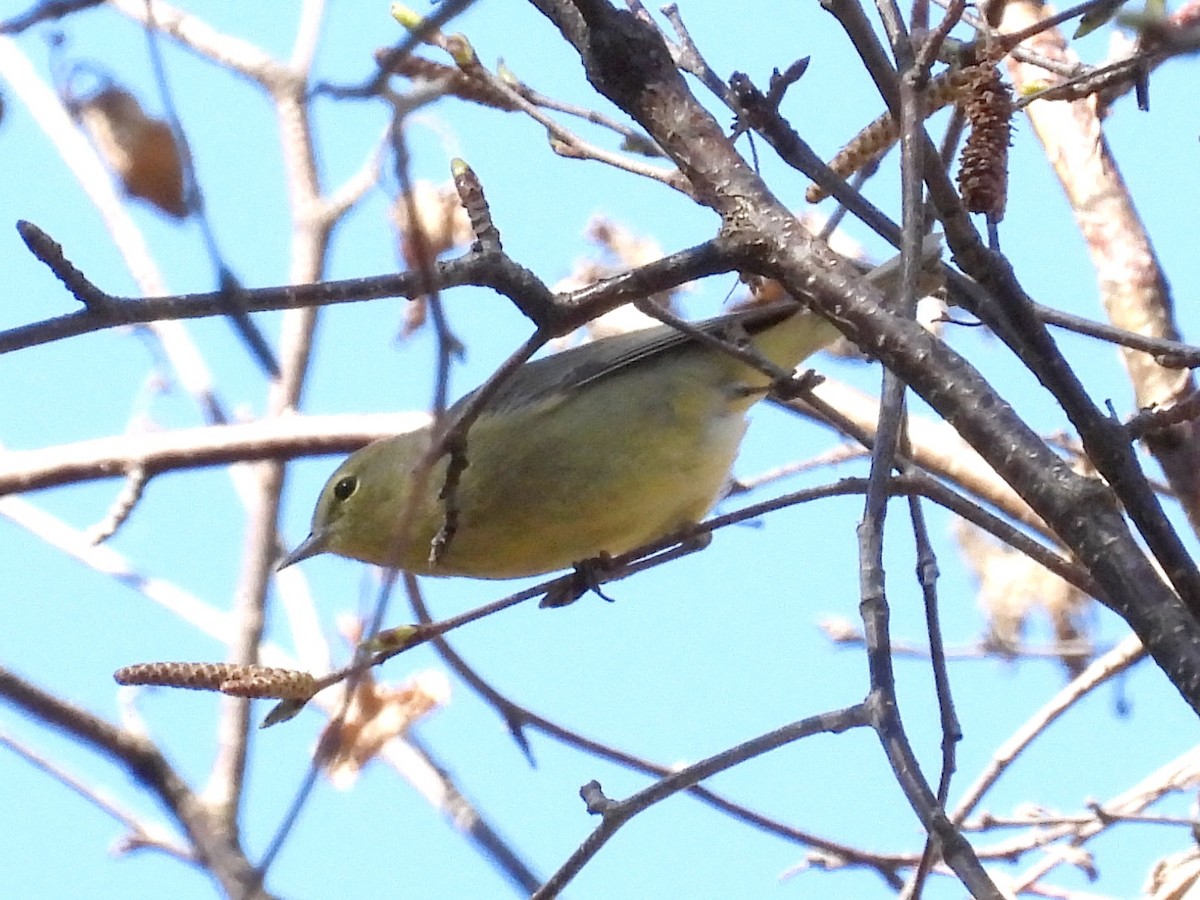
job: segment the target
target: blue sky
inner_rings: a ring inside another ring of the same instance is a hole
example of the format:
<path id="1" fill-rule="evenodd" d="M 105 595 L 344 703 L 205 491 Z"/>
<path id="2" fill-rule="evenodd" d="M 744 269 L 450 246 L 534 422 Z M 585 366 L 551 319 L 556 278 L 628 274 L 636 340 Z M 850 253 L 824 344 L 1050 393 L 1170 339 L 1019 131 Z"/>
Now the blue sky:
<path id="1" fill-rule="evenodd" d="M 612 605 L 591 597 L 557 612 L 527 604 L 455 632 L 452 643 L 498 690 L 550 719 L 663 765 L 696 760 L 795 719 L 858 702 L 868 686 L 862 652 L 830 646 L 816 625 L 826 614 L 857 620 L 856 498 L 786 509 L 752 526 L 725 529 L 705 552 L 611 586 Z M 452 154 L 467 158 L 481 178 L 509 254 L 554 284 L 590 249 L 582 229 L 599 212 L 674 251 L 710 237 L 716 219 L 667 189 L 591 163 L 556 158 L 534 122 L 449 101 L 421 112 L 409 131 L 415 177 L 444 181 Z M 221 659 L 225 648 L 134 592 L 0 517 L 4 622 L 0 663 L 105 717 L 118 717 L 114 669 L 146 659 Z M 267 882 L 281 896 L 507 896 L 504 881 L 401 778 L 377 763 L 346 793 L 321 781 Z M 862 872 L 780 874 L 802 861 L 804 849 L 750 829 L 683 796 L 642 814 L 608 845 L 569 890 L 569 897 L 886 897 L 878 877 Z M 576 791 L 594 777 L 612 798 L 643 788 L 647 779 L 532 734 L 532 769 L 494 712 L 457 680 L 450 704 L 421 723 L 414 734 L 537 873 L 548 876 L 593 828 Z M 166 43 L 167 71 L 226 260 L 247 286 L 271 286 L 287 278 L 289 230 L 274 121 L 265 98 L 244 82 Z M 6 355 L 0 364 L 0 442 L 9 449 L 35 449 L 144 427 L 185 428 L 203 421 L 179 386 L 148 390 L 156 352 L 133 332 L 115 330 Z M 1026 802 L 1067 813 L 1120 792 L 1194 743 L 1196 720 L 1158 671 L 1144 663 L 1118 686 L 1103 687 L 1045 735 L 988 798 L 987 808 L 1003 814 Z M 0 817 L 0 895 L 34 897 L 212 897 L 207 878 L 150 850 L 117 859 L 108 853 L 121 827 L 7 750 L 0 750 L 0 779 L 11 815 Z M 715 778 L 712 788 L 799 828 L 879 851 L 918 850 L 921 834 L 872 735 L 862 732 L 806 740 Z M 747 3 L 736 17 L 723 4 L 683 4 L 688 27 L 718 73 L 744 69 L 759 82 L 802 55 L 813 61 L 783 108 L 804 136 L 827 155 L 881 108 L 836 25 L 814 4 Z M 0 130 L 9 176 L 0 197 L 0 255 L 7 284 L 0 329 L 69 311 L 75 303 L 20 242 L 11 224 L 31 219 L 63 244 L 69 258 L 105 289 L 124 294 L 135 288 L 89 202 L 10 88 L 2 85 L 8 110 Z M 1105 128 L 1172 282 L 1185 335 L 1196 334 L 1197 270 L 1190 210 L 1199 194 L 1192 63 L 1174 62 L 1154 75 L 1152 114 L 1119 102 Z M 231 608 L 238 579 L 245 516 L 225 472 L 216 469 L 159 476 L 111 545 L 144 575 L 169 581 L 220 611 Z M 432 336 L 396 341 L 403 300 L 345 305 L 323 314 L 303 409 L 311 414 L 426 409 L 431 396 Z M 1060 190 L 1023 121 L 1013 137 L 1013 193 L 1000 236 L 1025 286 L 1038 301 L 1098 317 L 1094 276 Z M 1005 739 L 1064 683 L 1056 663 L 955 662 L 951 670 L 963 730 L 957 790 L 968 784 Z M 486 64 L 500 59 L 541 92 L 595 104 L 573 54 L 529 7 L 481 0 L 459 23 Z M 322 719 L 311 713 L 255 736 L 243 830 L 252 859 L 263 852 L 304 774 Z M 452 375 L 455 396 L 477 385 L 529 332 L 509 303 L 482 289 L 447 292 L 449 319 L 469 351 Z M 182 772 L 202 787 L 212 758 L 215 699 L 201 694 L 148 690 L 137 701 L 144 722 Z M 157 111 L 143 33 L 115 12 L 98 8 L 64 23 L 69 56 L 101 63 Z M 1188 846 L 1186 831 L 1130 825 L 1096 842 L 1100 880 L 1065 872 L 1054 883 L 1118 898 L 1137 892 L 1153 859 Z M 371 50 L 398 39 L 385 4 L 331 5 L 317 76 L 346 83 L 367 75 Z M 396 270 L 398 263 L 386 211 L 395 180 L 387 176 L 334 236 L 327 275 L 340 279 Z M 331 189 L 360 168 L 387 122 L 380 104 L 315 102 L 321 175 Z M 0 726 L 157 822 L 163 814 L 114 766 L 0 705 Z M 187 323 L 229 408 L 248 418 L 265 410 L 266 387 L 223 321 Z M 173 292 L 206 291 L 214 285 L 198 232 L 135 204 L 132 213 Z M 830 448 L 831 435 L 763 406 L 757 410 L 736 474 L 747 476 Z M 962 328 L 947 335 L 1039 430 L 1065 426 L 1049 399 L 987 336 Z M 301 566 L 336 653 L 345 654 L 334 621 L 374 599 L 372 574 L 360 564 L 322 556 Z M 983 632 L 972 582 L 955 555 L 948 516 L 931 508 L 947 641 L 961 646 Z M 912 543 L 897 505 L 888 542 L 889 593 L 896 639 L 923 639 Z M 214 2 L 194 6 L 213 26 L 286 56 L 296 24 L 276 7 Z M 940 737 L 926 664 L 898 662 L 903 717 L 929 777 L 935 779 Z M 1062 344 L 1096 398 L 1130 414 L 1132 395 L 1113 349 L 1066 336 Z M 40 492 L 23 499 L 79 529 L 101 519 L 120 487 L 114 480 Z M 337 461 L 326 457 L 290 465 L 281 526 L 290 544 L 302 539 L 318 489 Z M 446 580 L 423 583 L 435 616 L 457 613 L 522 585 Z M 785 201 L 801 207 L 805 182 L 758 147 L 765 177 Z M 691 314 L 712 314 L 737 283 L 714 278 L 687 297 Z M 421 648 L 388 663 L 378 677 L 395 682 L 442 663 Z M 830 375 L 874 391 L 878 367 L 821 359 Z M 17 42 L 45 76 L 47 27 Z M 894 212 L 894 160 L 868 193 Z M 850 465 L 792 479 L 786 490 L 864 471 Z M 1097 640 L 1108 645 L 1126 633 L 1114 616 L 1096 613 Z M 268 637 L 287 648 L 291 640 L 283 614 L 273 606 Z M 1086 60 L 1104 56 L 1107 29 L 1078 44 Z M 953 883 L 935 879 L 929 897 L 961 896 Z M 848 230 L 881 257 L 881 243 L 851 224 Z M 280 315 L 257 317 L 273 340 Z M 388 622 L 409 619 L 398 598 Z"/>

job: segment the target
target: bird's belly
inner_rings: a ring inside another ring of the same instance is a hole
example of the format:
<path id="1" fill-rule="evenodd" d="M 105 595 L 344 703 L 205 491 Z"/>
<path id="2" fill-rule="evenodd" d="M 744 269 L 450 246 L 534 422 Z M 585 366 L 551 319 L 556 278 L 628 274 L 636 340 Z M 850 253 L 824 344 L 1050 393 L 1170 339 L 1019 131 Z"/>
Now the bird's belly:
<path id="1" fill-rule="evenodd" d="M 471 465 L 471 439 L 468 435 L 467 465 L 458 490 L 459 524 L 446 554 L 430 574 L 463 575 L 482 578 L 510 578 L 556 571 L 605 553 L 615 555 L 664 537 L 700 520 L 722 492 L 746 426 L 741 410 L 723 407 L 697 409 L 675 403 L 620 409 L 621 416 L 598 415 L 599 428 L 580 429 L 577 422 L 558 422 L 552 415 L 506 434 L 504 454 L 489 453 L 478 465 Z"/>

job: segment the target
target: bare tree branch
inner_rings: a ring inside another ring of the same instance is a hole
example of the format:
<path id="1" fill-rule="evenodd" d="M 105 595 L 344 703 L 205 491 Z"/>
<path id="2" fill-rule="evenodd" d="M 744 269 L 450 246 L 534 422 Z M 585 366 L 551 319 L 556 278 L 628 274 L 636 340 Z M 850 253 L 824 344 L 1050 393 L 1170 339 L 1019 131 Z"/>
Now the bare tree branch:
<path id="1" fill-rule="evenodd" d="M 198 860 L 221 885 L 227 896 L 241 900 L 264 900 L 270 896 L 260 886 L 258 873 L 246 858 L 234 832 L 223 827 L 220 818 L 199 799 L 148 738 L 118 728 L 73 705 L 67 703 L 7 670 L 0 669 L 0 696 L 37 720 L 66 732 L 79 741 L 104 754 L 127 770 L 128 774 L 156 797 L 175 818 L 188 836 Z"/>

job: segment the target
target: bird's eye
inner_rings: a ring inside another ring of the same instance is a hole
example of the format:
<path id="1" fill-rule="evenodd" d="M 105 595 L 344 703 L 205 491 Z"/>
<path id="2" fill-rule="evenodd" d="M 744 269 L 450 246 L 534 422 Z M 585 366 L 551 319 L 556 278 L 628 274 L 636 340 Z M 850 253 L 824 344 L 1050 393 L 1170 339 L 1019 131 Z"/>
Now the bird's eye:
<path id="1" fill-rule="evenodd" d="M 336 499 L 343 502 L 356 492 L 359 483 L 357 477 L 353 476 L 346 476 L 338 481 L 333 488 L 333 493 Z"/>

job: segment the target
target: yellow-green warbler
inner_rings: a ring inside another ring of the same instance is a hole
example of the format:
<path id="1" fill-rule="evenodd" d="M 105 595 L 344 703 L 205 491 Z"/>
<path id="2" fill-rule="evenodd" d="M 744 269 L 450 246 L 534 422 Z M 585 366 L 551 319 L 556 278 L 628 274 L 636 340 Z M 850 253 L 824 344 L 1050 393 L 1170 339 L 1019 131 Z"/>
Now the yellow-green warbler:
<path id="1" fill-rule="evenodd" d="M 411 501 L 414 469 L 432 444 L 431 427 L 379 440 L 350 455 L 328 480 L 317 502 L 309 537 L 283 559 L 282 566 L 325 552 L 422 574 L 498 579 L 544 574 L 607 554 L 619 554 L 676 532 L 699 521 L 721 495 L 746 426 L 744 412 L 765 395 L 773 379 L 722 351 L 666 325 L 597 340 L 521 366 L 500 388 L 467 431 L 464 471 L 454 493 L 458 524 L 437 561 L 431 561 L 431 544 L 446 520 L 446 503 L 438 497 L 445 483 L 447 459 L 444 455 L 425 478 L 418 499 Z M 698 323 L 706 333 L 728 338 L 748 337 L 758 354 L 788 371 L 839 335 L 821 316 L 790 303 L 751 308 Z M 876 283 L 894 278 L 898 259 L 867 275 Z M 927 243 L 927 255 L 936 257 L 937 241 Z M 469 399 L 469 395 L 449 411 L 453 417 Z"/>

